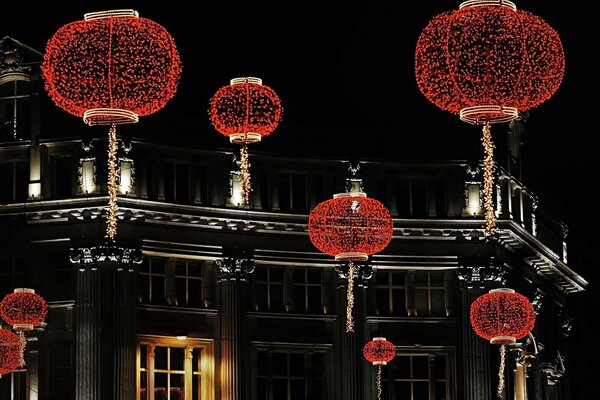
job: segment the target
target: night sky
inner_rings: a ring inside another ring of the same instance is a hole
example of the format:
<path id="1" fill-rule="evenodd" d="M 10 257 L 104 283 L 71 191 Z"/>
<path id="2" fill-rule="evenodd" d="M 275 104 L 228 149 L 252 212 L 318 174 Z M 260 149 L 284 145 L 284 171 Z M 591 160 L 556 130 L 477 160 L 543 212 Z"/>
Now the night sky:
<path id="1" fill-rule="evenodd" d="M 323 2 L 281 2 L 275 7 L 251 1 L 240 7 L 229 2 L 197 3 L 201 10 L 197 15 L 189 11 L 185 2 L 169 1 L 158 7 L 142 2 L 79 2 L 77 7 L 54 2 L 45 9 L 34 8 L 30 2 L 3 8 L 0 23 L 0 37 L 8 35 L 42 51 L 48 38 L 63 24 L 82 18 L 83 13 L 114 8 L 136 8 L 142 16 L 155 20 L 171 32 L 181 53 L 183 70 L 178 93 L 165 109 L 126 129 L 133 135 L 174 141 L 204 148 L 234 148 L 208 124 L 207 102 L 216 90 L 238 76 L 258 76 L 278 93 L 284 106 L 283 122 L 273 135 L 251 148 L 250 152 L 333 156 L 345 158 L 382 158 L 399 161 L 426 160 L 475 160 L 481 158 L 480 129 L 461 122 L 459 118 L 432 105 L 418 90 L 414 76 L 414 50 L 419 34 L 433 16 L 458 7 L 459 1 L 431 1 L 366 2 L 358 6 L 347 4 L 336 6 Z M 570 339 L 573 353 L 571 357 L 585 362 L 587 366 L 572 366 L 573 398 L 600 398 L 600 390 L 582 377 L 587 371 L 600 370 L 600 348 L 589 339 L 598 335 L 600 309 L 597 286 L 600 282 L 595 253 L 598 223 L 597 202 L 589 192 L 594 189 L 600 169 L 598 129 L 596 122 L 599 86 L 600 56 L 598 50 L 599 3 L 532 1 L 517 1 L 517 6 L 542 17 L 560 34 L 566 54 L 566 72 L 562 85 L 552 98 L 531 111 L 524 137 L 523 183 L 540 197 L 540 203 L 569 225 L 569 265 L 591 282 L 586 294 L 572 295 L 570 311 L 575 318 L 575 327 Z M 85 128 L 80 121 L 48 103 L 45 135 L 80 135 Z M 504 124 L 492 128 L 498 145 L 497 159 L 505 159 L 504 143 L 508 126 Z"/>

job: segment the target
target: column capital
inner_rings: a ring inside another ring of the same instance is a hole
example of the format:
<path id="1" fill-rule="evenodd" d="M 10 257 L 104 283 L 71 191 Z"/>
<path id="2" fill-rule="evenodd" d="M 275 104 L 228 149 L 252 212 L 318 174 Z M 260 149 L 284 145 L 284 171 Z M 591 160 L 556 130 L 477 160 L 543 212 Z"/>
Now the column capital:
<path id="1" fill-rule="evenodd" d="M 224 258 L 216 260 L 214 262 L 217 269 L 217 282 L 232 281 L 248 282 L 250 275 L 255 271 L 255 260 L 252 258 L 240 258 L 224 257 Z"/>
<path id="2" fill-rule="evenodd" d="M 131 247 L 121 246 L 107 240 L 95 246 L 71 248 L 69 256 L 71 263 L 79 265 L 80 272 L 88 269 L 95 270 L 97 267 L 97 263 L 107 261 L 117 263 L 120 271 L 126 267 L 132 273 L 134 264 L 140 264 L 143 260 L 142 251 L 136 247 Z"/>
<path id="3" fill-rule="evenodd" d="M 468 289 L 476 287 L 483 289 L 489 284 L 496 284 L 502 286 L 506 284 L 506 279 L 507 271 L 502 265 L 495 261 L 494 257 L 489 257 L 489 258 L 477 260 L 461 260 L 460 264 L 457 270 L 457 275 L 460 281 L 464 281 Z"/>
<path id="4" fill-rule="evenodd" d="M 355 270 L 355 274 L 354 278 L 357 286 L 363 288 L 367 288 L 369 281 L 373 275 L 373 269 L 371 265 L 367 264 L 354 264 Z M 345 287 L 348 276 L 348 264 L 346 263 L 344 264 L 339 264 L 334 266 L 334 269 L 338 277 L 338 287 Z"/>

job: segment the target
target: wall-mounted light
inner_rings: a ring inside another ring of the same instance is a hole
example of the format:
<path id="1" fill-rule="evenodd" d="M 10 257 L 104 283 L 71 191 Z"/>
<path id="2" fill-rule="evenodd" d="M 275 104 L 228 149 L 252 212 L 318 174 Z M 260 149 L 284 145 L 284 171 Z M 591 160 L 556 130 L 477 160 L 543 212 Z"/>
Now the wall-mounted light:
<path id="1" fill-rule="evenodd" d="M 245 204 L 242 188 L 242 174 L 238 171 L 230 171 L 229 189 L 229 193 L 228 204 L 236 206 L 241 206 Z"/>
<path id="2" fill-rule="evenodd" d="M 126 194 L 130 193 L 134 191 L 134 187 L 135 173 L 133 160 L 128 158 L 122 157 L 119 161 L 119 192 L 122 194 Z"/>
<path id="3" fill-rule="evenodd" d="M 479 183 L 466 183 L 466 203 L 467 212 L 472 215 L 480 214 L 481 210 L 481 187 Z"/>
<path id="4" fill-rule="evenodd" d="M 78 170 L 78 182 L 82 193 L 88 194 L 92 193 L 96 191 L 96 172 L 95 157 L 80 158 L 80 164 Z"/>

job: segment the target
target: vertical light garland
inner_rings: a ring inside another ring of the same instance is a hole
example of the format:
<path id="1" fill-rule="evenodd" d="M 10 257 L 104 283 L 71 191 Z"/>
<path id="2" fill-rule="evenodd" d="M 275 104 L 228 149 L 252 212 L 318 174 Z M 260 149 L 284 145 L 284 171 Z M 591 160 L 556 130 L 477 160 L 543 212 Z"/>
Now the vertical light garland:
<path id="1" fill-rule="evenodd" d="M 27 343 L 25 333 L 21 330 L 17 330 L 17 334 L 19 341 L 20 346 L 19 347 L 19 367 L 23 367 L 26 365 L 25 358 L 25 350 Z"/>
<path id="2" fill-rule="evenodd" d="M 506 345 L 501 345 L 499 350 L 500 352 L 500 365 L 498 374 L 498 378 L 497 397 L 502 400 L 505 386 L 505 380 L 504 373 L 505 369 L 506 353 Z"/>
<path id="3" fill-rule="evenodd" d="M 117 192 L 118 188 L 117 179 L 117 160 L 116 158 L 117 148 L 116 125 L 112 124 L 109 133 L 108 165 L 108 184 L 109 204 L 106 233 L 113 242 L 117 233 L 117 212 L 118 208 L 117 203 Z"/>
<path id="4" fill-rule="evenodd" d="M 242 195 L 246 205 L 250 204 L 249 203 L 249 197 L 252 190 L 251 185 L 251 176 L 249 170 L 251 166 L 249 159 L 248 151 L 246 143 L 244 143 L 241 148 L 240 155 L 241 187 Z"/>
<path id="5" fill-rule="evenodd" d="M 381 400 L 382 388 L 382 383 L 381 385 L 382 377 L 382 369 L 381 365 L 378 365 L 377 374 L 376 384 L 377 388 L 377 399 L 380 400 Z"/>
<path id="6" fill-rule="evenodd" d="M 348 265 L 347 286 L 347 296 L 346 319 L 346 332 L 354 332 L 353 310 L 354 304 L 354 280 L 355 268 L 353 262 L 349 261 Z"/>
<path id="7" fill-rule="evenodd" d="M 493 156 L 493 152 L 495 147 L 492 138 L 490 126 L 489 122 L 486 122 L 483 126 L 482 132 L 483 130 L 482 142 L 484 150 L 483 175 L 484 180 L 483 191 L 483 196 L 485 219 L 485 223 L 484 234 L 487 239 L 494 235 L 496 227 L 496 219 L 493 202 L 493 191 L 495 167 Z"/>

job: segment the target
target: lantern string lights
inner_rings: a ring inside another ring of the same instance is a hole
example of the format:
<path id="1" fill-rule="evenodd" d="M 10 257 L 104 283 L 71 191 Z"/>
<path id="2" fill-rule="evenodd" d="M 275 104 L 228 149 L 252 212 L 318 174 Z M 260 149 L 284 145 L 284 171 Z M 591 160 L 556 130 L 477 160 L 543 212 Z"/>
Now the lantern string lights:
<path id="1" fill-rule="evenodd" d="M 495 147 L 492 138 L 489 121 L 483 125 L 483 133 L 482 142 L 484 150 L 483 174 L 484 178 L 483 196 L 485 219 L 485 223 L 484 234 L 487 239 L 493 236 L 496 226 L 496 217 L 493 202 L 493 191 L 494 181 L 495 165 L 493 157 L 493 152 Z"/>
<path id="2" fill-rule="evenodd" d="M 0 379 L 2 375 L 8 374 L 14 371 L 19 367 L 20 359 L 20 345 L 19 338 L 12 332 L 8 330 L 0 329 Z"/>
<path id="3" fill-rule="evenodd" d="M 542 19 L 530 13 L 517 9 L 515 4 L 507 0 L 469 0 L 460 4 L 459 9 L 439 15 L 432 19 L 419 37 L 415 54 L 415 75 L 420 90 L 428 100 L 441 109 L 459 115 L 461 120 L 471 124 L 484 125 L 483 143 L 485 152 L 484 171 L 485 237 L 489 238 L 495 234 L 496 217 L 492 209 L 493 163 L 491 135 L 488 124 L 507 123 L 518 117 L 519 113 L 537 106 L 550 98 L 560 86 L 564 73 L 564 51 L 558 34 Z"/>
<path id="4" fill-rule="evenodd" d="M 347 290 L 347 295 L 346 318 L 346 332 L 354 332 L 354 322 L 352 313 L 354 305 L 354 279 L 355 269 L 353 261 L 349 261 L 348 264 Z"/>
<path id="5" fill-rule="evenodd" d="M 228 137 L 231 143 L 241 145 L 240 158 L 240 164 L 242 195 L 246 204 L 248 204 L 251 190 L 250 167 L 247 145 L 261 141 L 263 136 L 268 136 L 276 129 L 281 119 L 282 109 L 280 100 L 274 90 L 263 84 L 260 78 L 252 77 L 232 78 L 229 86 L 225 86 L 219 89 L 210 100 L 209 113 L 210 120 L 215 129 L 224 136 Z"/>
<path id="6" fill-rule="evenodd" d="M 385 365 L 395 357 L 396 352 L 396 348 L 393 344 L 382 337 L 376 337 L 363 346 L 363 355 L 367 361 L 371 362 L 375 366 L 377 366 L 376 385 L 377 395 L 377 399 L 380 400 L 382 392 L 382 386 L 381 382 L 382 378 L 382 366 Z"/>
<path id="7" fill-rule="evenodd" d="M 20 346 L 19 349 L 19 366 L 24 366 L 25 362 L 24 355 L 27 342 L 24 331 L 30 331 L 42 324 L 47 314 L 48 309 L 46 301 L 32 289 L 20 288 L 16 288 L 13 293 L 6 295 L 0 304 L 0 317 L 16 331 Z"/>
<path id="8" fill-rule="evenodd" d="M 484 339 L 489 340 L 491 344 L 500 344 L 500 358 L 499 379 L 497 391 L 498 398 L 502 398 L 505 385 L 504 371 L 505 373 L 506 344 L 511 344 L 528 335 L 535 326 L 535 314 L 533 306 L 526 297 L 508 288 L 493 289 L 488 293 L 479 297 L 471 304 L 470 313 L 470 319 L 472 327 L 476 334 Z"/>
<path id="9" fill-rule="evenodd" d="M 101 125 L 110 126 L 109 135 L 108 183 L 109 201 L 106 234 L 113 242 L 117 232 L 117 208 L 116 125 L 138 122 L 140 116 L 149 115 L 163 108 L 175 93 L 181 69 L 180 59 L 172 37 L 161 25 L 139 16 L 136 10 L 110 10 L 85 14 L 83 20 L 70 23 L 60 28 L 48 42 L 42 68 L 46 91 L 57 106 L 74 115 L 82 118 L 85 123 L 91 126 Z"/>
<path id="10" fill-rule="evenodd" d="M 354 301 L 354 277 L 356 269 L 354 263 L 367 261 L 369 256 L 383 250 L 391 241 L 393 230 L 393 222 L 389 212 L 382 203 L 374 199 L 368 198 L 365 193 L 341 193 L 317 205 L 310 213 L 308 227 L 310 239 L 314 246 L 322 252 L 334 257 L 336 261 L 348 262 L 347 287 L 346 332 L 354 332 L 354 322 L 352 318 L 352 312 Z"/>

